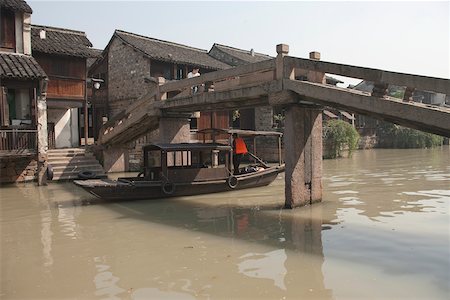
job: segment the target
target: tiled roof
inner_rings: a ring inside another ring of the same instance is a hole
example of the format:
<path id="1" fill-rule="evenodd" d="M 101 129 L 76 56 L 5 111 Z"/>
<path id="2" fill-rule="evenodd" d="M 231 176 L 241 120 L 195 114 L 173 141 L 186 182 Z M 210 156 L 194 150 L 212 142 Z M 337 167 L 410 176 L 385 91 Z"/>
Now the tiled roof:
<path id="1" fill-rule="evenodd" d="M 87 67 L 89 68 L 96 60 L 102 56 L 102 54 L 103 50 L 99 49 L 92 48 L 91 50 L 92 56 L 88 58 L 87 59 Z"/>
<path id="2" fill-rule="evenodd" d="M 46 73 L 36 61 L 33 57 L 27 55 L 14 53 L 0 53 L 0 78 L 3 79 L 9 78 L 14 79 L 38 79 L 47 77 Z"/>
<path id="3" fill-rule="evenodd" d="M 214 48 L 225 54 L 234 58 L 234 65 L 240 65 L 250 63 L 254 63 L 275 58 L 265 54 L 257 53 L 251 50 L 245 50 L 232 47 L 215 43 L 210 51 L 210 55 L 214 55 L 214 51 L 212 51 Z M 220 57 L 215 57 L 218 59 Z"/>
<path id="4" fill-rule="evenodd" d="M 133 47 L 147 55 L 149 57 L 158 60 L 174 63 L 178 63 L 194 65 L 208 69 L 226 69 L 231 67 L 227 64 L 222 62 L 210 56 L 206 50 L 196 48 L 171 42 L 160 40 L 139 35 L 119 30 L 115 30 L 115 35 Z"/>
<path id="5" fill-rule="evenodd" d="M 31 34 L 32 51 L 50 54 L 55 54 L 79 57 L 92 57 L 96 55 L 91 50 L 92 45 L 84 32 L 60 28 L 37 25 L 32 25 Z M 40 30 L 45 30 L 45 38 L 40 38 Z"/>
<path id="6" fill-rule="evenodd" d="M 3 9 L 10 9 L 8 10 L 23 12 L 31 14 L 32 13 L 32 9 L 31 8 L 25 1 L 21 0 L 0 0 L 0 7 Z"/>

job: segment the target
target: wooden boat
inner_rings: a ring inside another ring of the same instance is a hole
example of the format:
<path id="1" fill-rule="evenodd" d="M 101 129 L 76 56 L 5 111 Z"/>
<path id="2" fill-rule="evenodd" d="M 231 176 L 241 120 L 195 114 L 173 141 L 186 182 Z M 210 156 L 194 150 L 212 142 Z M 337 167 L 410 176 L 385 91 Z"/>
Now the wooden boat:
<path id="1" fill-rule="evenodd" d="M 253 131 L 208 129 L 200 132 L 205 136 L 209 134 L 213 136 L 213 142 L 195 143 L 163 144 L 151 144 L 143 147 L 144 163 L 144 170 L 136 177 L 122 177 L 117 180 L 103 179 L 77 180 L 73 182 L 99 198 L 111 200 L 144 199 L 149 199 L 202 194 L 237 190 L 268 185 L 276 179 L 277 175 L 285 170 L 285 166 L 281 161 L 281 155 L 279 155 L 279 163 L 269 166 L 252 153 L 250 154 L 256 163 L 240 168 L 239 174 L 233 176 L 232 159 L 233 151 L 232 146 L 232 134 L 236 133 L 240 135 L 254 138 L 261 135 L 278 137 L 280 151 L 281 145 L 281 133 L 275 132 L 257 132 Z M 224 133 L 230 135 L 227 143 L 216 143 L 216 136 Z"/>

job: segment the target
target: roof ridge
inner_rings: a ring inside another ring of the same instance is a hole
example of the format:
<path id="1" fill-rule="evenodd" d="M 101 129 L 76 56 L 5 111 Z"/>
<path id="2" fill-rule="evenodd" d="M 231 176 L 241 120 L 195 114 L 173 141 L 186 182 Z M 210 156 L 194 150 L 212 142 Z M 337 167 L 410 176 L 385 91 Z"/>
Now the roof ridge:
<path id="1" fill-rule="evenodd" d="M 234 50 L 242 52 L 246 54 L 250 54 L 251 50 L 247 50 L 234 47 L 217 43 L 214 43 L 212 47 L 217 46 Z M 270 57 L 270 55 L 262 53 L 256 52 L 253 53 L 264 56 Z"/>
<path id="2" fill-rule="evenodd" d="M 154 38 L 146 36 L 117 29 L 115 31 L 118 33 L 127 34 L 138 38 L 150 40 L 166 44 L 183 48 L 197 51 L 205 53 L 208 53 L 208 50 L 198 48 L 181 44 L 168 41 Z"/>
<path id="3" fill-rule="evenodd" d="M 31 24 L 31 27 L 36 29 L 41 28 L 47 30 L 59 32 L 63 33 L 67 33 L 81 35 L 87 37 L 86 33 L 83 31 L 76 30 L 58 27 L 56 27 L 44 25 Z"/>

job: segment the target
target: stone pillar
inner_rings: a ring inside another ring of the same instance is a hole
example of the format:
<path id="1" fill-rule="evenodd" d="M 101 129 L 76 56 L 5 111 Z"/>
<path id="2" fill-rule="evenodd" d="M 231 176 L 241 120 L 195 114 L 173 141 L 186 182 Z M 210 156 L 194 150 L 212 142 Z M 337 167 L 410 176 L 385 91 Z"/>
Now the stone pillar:
<path id="1" fill-rule="evenodd" d="M 322 198 L 322 181 L 321 183 L 322 172 L 322 109 L 297 105 L 291 105 L 286 109 L 284 138 L 286 170 L 285 175 L 285 207 L 290 208 L 320 202 Z"/>
<path id="2" fill-rule="evenodd" d="M 103 166 L 104 170 L 108 173 L 115 172 L 125 172 L 129 170 L 128 165 L 129 159 L 129 150 L 126 146 L 122 145 L 118 147 L 110 147 L 103 150 Z"/>
<path id="3" fill-rule="evenodd" d="M 178 116 L 170 117 L 165 116 L 160 118 L 159 125 L 159 134 L 157 142 L 162 143 L 185 143 L 189 142 L 190 138 L 190 132 L 189 121 L 188 117 L 180 117 Z"/>
<path id="4" fill-rule="evenodd" d="M 165 116 L 160 118 L 159 127 L 159 134 L 157 142 L 162 143 L 188 143 L 190 140 L 190 129 L 188 115 L 187 117 L 181 116 L 173 116 L 169 117 Z M 167 163 L 169 166 L 175 164 L 181 164 L 182 161 L 186 161 L 188 158 L 186 157 L 182 158 L 180 154 L 175 157 L 175 162 L 173 161 L 173 157 L 168 157 Z"/>
<path id="5" fill-rule="evenodd" d="M 40 83 L 39 91 L 37 94 L 37 145 L 37 159 L 38 163 L 37 172 L 37 179 L 38 185 L 47 185 L 47 177 L 48 155 L 48 142 L 47 119 L 47 109 L 46 96 L 48 79 L 42 79 Z"/>

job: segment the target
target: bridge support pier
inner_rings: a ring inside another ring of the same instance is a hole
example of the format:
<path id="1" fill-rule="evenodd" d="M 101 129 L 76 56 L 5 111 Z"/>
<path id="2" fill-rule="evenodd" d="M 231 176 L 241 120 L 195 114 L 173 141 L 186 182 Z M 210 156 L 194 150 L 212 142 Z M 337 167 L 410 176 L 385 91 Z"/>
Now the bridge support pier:
<path id="1" fill-rule="evenodd" d="M 158 133 L 153 140 L 149 141 L 149 143 L 178 143 L 189 142 L 190 136 L 189 120 L 186 116 L 176 116 L 160 117 Z M 126 145 L 118 145 L 103 150 L 103 166 L 106 172 L 125 172 L 129 170 L 129 152 L 130 148 Z"/>
<path id="2" fill-rule="evenodd" d="M 322 184 L 321 180 L 322 174 L 322 109 L 316 107 L 312 107 L 296 105 L 291 105 L 286 109 L 284 138 L 285 140 L 285 161 L 286 165 L 285 180 L 285 208 L 292 208 L 322 201 Z"/>
<path id="3" fill-rule="evenodd" d="M 190 130 L 189 121 L 188 117 L 184 116 L 162 116 L 159 121 L 159 134 L 156 142 L 163 143 L 185 143 L 189 142 L 190 138 Z"/>

